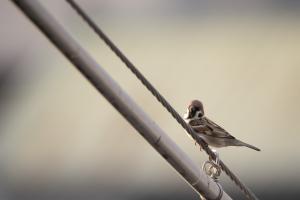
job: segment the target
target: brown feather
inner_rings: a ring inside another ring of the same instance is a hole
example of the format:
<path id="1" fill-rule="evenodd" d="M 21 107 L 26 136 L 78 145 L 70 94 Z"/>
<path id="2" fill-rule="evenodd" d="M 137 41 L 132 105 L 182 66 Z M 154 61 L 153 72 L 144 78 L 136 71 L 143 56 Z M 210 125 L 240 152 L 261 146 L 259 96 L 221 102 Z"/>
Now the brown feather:
<path id="1" fill-rule="evenodd" d="M 195 119 L 190 121 L 189 123 L 193 128 L 196 132 L 217 138 L 236 139 L 231 135 L 224 129 L 212 121 L 205 117 L 200 118 L 202 119 Z"/>

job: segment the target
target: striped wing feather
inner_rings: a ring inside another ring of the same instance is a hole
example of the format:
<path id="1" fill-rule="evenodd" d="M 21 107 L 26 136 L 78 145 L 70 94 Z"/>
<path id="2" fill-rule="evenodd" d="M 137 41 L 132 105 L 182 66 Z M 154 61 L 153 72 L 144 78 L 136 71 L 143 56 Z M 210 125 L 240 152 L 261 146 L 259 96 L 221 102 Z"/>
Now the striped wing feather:
<path id="1" fill-rule="evenodd" d="M 231 135 L 224 129 L 209 119 L 205 117 L 203 117 L 200 121 L 197 127 L 195 127 L 195 131 L 200 132 L 209 136 L 216 137 L 216 138 L 220 138 L 235 139 L 232 135 Z"/>

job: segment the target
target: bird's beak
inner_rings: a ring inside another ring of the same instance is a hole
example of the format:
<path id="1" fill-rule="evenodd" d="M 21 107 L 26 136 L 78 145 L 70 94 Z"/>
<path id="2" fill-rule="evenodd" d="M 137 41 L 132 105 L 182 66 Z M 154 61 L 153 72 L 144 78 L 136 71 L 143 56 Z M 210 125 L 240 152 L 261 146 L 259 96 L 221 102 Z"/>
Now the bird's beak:
<path id="1" fill-rule="evenodd" d="M 188 108 L 187 111 L 184 115 L 184 119 L 189 119 L 190 117 L 190 112 Z"/>

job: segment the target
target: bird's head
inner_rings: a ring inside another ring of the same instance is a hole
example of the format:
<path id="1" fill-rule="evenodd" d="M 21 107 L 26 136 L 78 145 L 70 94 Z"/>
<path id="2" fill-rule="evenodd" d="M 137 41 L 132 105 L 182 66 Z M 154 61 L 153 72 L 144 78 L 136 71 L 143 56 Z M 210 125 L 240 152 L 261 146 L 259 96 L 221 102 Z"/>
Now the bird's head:
<path id="1" fill-rule="evenodd" d="M 204 115 L 204 111 L 202 102 L 198 100 L 194 100 L 189 103 L 191 104 L 189 104 L 187 109 L 187 113 L 184 114 L 184 119 L 186 120 L 190 120 L 201 119 Z"/>

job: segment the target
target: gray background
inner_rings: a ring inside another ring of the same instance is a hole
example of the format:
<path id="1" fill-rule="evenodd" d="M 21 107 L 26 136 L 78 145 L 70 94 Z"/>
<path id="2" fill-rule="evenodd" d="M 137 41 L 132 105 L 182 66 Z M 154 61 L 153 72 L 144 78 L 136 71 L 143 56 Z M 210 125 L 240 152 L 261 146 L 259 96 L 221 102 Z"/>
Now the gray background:
<path id="1" fill-rule="evenodd" d="M 167 99 L 178 112 L 184 113 L 188 102 L 195 98 L 203 100 L 207 116 L 224 127 L 236 137 L 261 148 L 261 153 L 245 148 L 231 147 L 219 150 L 221 157 L 236 174 L 262 199 L 298 199 L 300 179 L 299 137 L 300 87 L 300 48 L 299 1 L 193 1 L 103 0 L 79 1 L 84 8 Z M 0 1 L 0 166 L 0 199 L 163 199 L 198 199 L 197 195 L 179 176 L 109 104 L 23 15 L 10 1 Z M 186 135 L 184 131 L 141 85 L 107 47 L 93 33 L 64 1 L 55 0 L 41 2 L 115 79 L 176 142 L 200 167 L 207 158 Z M 223 174 L 221 181 L 226 191 L 238 200 L 244 198 L 232 182 Z"/>

